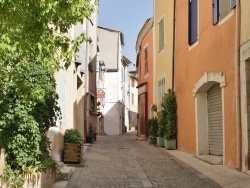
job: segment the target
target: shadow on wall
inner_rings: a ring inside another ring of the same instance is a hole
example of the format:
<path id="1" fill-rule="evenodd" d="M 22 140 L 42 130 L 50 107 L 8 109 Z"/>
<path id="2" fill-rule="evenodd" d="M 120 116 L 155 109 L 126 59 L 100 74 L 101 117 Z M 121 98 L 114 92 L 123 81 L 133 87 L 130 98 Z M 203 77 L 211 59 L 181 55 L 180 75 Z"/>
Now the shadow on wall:
<path id="1" fill-rule="evenodd" d="M 118 135 L 122 134 L 122 129 L 123 131 L 124 124 L 122 124 L 122 118 L 123 116 L 122 111 L 123 105 L 119 102 L 121 101 L 116 101 L 118 102 L 113 103 L 115 102 L 110 103 L 106 102 L 106 104 L 104 108 L 104 132 L 108 135 Z M 109 110 L 106 112 L 107 108 Z"/>
<path id="2" fill-rule="evenodd" d="M 129 111 L 129 130 L 136 130 L 137 122 L 137 113 L 132 111 Z"/>
<path id="3" fill-rule="evenodd" d="M 73 114 L 74 118 L 73 119 L 73 125 L 69 125 L 72 126 L 73 126 L 73 128 L 80 132 L 81 135 L 84 136 L 84 105 L 84 96 L 82 95 L 83 91 L 83 83 L 80 83 L 78 82 L 79 85 L 77 91 L 77 99 L 74 103 Z"/>
<path id="4" fill-rule="evenodd" d="M 63 130 L 58 127 L 51 127 L 48 132 L 47 135 L 47 136 L 51 142 L 51 149 L 50 154 L 54 160 L 55 159 L 57 161 L 62 161 L 62 154 L 64 137 Z"/>

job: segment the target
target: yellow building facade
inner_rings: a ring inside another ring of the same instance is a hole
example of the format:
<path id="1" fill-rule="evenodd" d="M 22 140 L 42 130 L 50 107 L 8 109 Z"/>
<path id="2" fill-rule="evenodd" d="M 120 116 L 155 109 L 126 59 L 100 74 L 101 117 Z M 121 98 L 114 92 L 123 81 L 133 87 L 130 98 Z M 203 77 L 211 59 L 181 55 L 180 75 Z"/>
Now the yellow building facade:
<path id="1" fill-rule="evenodd" d="M 168 89 L 173 87 L 173 56 L 174 26 L 174 0 L 154 0 L 154 69 L 154 90 L 153 88 L 154 94 L 153 96 L 154 100 L 154 105 L 155 103 L 160 111 L 161 109 L 161 102 L 162 98 Z"/>

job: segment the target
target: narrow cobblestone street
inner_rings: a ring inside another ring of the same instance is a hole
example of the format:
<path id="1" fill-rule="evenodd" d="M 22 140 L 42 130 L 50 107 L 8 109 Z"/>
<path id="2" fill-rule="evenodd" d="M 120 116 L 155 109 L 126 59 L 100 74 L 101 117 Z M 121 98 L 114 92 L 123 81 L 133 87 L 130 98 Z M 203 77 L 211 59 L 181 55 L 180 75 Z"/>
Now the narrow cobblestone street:
<path id="1" fill-rule="evenodd" d="M 167 153 L 164 148 L 159 148 L 148 144 L 148 141 L 136 141 L 136 132 L 130 132 L 126 134 L 118 136 L 99 136 L 94 144 L 90 145 L 84 154 L 85 165 L 81 168 L 77 168 L 74 177 L 72 177 L 68 185 L 77 188 L 90 188 L 94 187 L 107 188 L 138 187 L 190 187 L 200 187 L 204 188 L 211 187 L 222 187 L 216 183 L 174 157 Z"/>

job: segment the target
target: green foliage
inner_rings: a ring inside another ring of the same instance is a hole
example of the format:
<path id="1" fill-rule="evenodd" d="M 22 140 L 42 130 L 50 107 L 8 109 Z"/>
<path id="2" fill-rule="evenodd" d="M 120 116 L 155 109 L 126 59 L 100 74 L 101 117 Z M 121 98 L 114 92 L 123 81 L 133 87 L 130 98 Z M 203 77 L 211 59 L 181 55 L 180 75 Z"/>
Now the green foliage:
<path id="1" fill-rule="evenodd" d="M 95 132 L 94 127 L 92 123 L 90 123 L 88 128 L 88 132 L 89 134 L 93 134 Z"/>
<path id="2" fill-rule="evenodd" d="M 177 128 L 177 105 L 174 90 L 173 92 L 170 88 L 165 95 L 163 99 L 163 103 L 162 104 L 163 108 L 164 120 L 166 122 L 165 126 L 166 124 L 165 134 L 165 138 L 170 139 L 174 139 L 176 138 Z"/>
<path id="3" fill-rule="evenodd" d="M 45 0 L 38 1 L 30 0 L 20 0 L 16 1 L 2 0 L 0 2 L 0 18 L 1 22 L 0 29 L 1 36 L 0 45 L 0 56 L 6 63 L 31 62 L 30 60 L 36 59 L 38 61 L 43 63 L 43 65 L 53 69 L 58 68 L 59 62 L 63 62 L 67 66 L 71 63 L 73 58 L 78 50 L 79 46 L 82 41 L 90 41 L 90 40 L 85 33 L 76 38 L 71 38 L 68 34 L 71 27 L 79 22 L 83 22 L 84 18 L 89 18 L 94 9 L 93 3 L 89 0 L 72 0 L 68 1 L 54 0 L 45 1 Z"/>
<path id="4" fill-rule="evenodd" d="M 65 132 L 64 139 L 64 143 L 68 143 L 81 144 L 83 143 L 83 138 L 79 132 L 75 129 L 67 129 Z"/>
<path id="5" fill-rule="evenodd" d="M 2 129 L 1 145 L 5 146 L 6 152 L 6 165 L 9 169 L 5 171 L 5 179 L 8 184 L 8 187 L 20 187 L 19 183 L 24 181 L 22 174 L 33 172 L 31 169 L 35 169 L 34 172 L 39 172 L 49 168 L 54 168 L 54 165 L 46 166 L 47 161 L 52 160 L 49 154 L 49 147 L 50 143 L 48 139 L 45 135 L 49 128 L 56 125 L 56 121 L 60 114 L 59 108 L 57 104 L 58 95 L 56 93 L 56 86 L 53 74 L 45 67 L 36 63 L 24 64 L 18 63 L 16 64 L 8 67 L 5 76 L 0 84 L 1 91 L 0 96 L 0 104 L 1 108 L 0 112 L 0 129 Z"/>
<path id="6" fill-rule="evenodd" d="M 49 168 L 56 168 L 55 164 L 49 155 L 49 145 L 50 143 L 45 135 L 49 128 L 55 125 L 60 113 L 57 104 L 58 97 L 56 93 L 56 88 L 54 74 L 57 70 L 63 66 L 67 68 L 71 64 L 72 60 L 76 55 L 82 41 L 91 41 L 84 32 L 78 38 L 72 38 L 69 34 L 72 26 L 89 18 L 94 10 L 93 4 L 91 0 L 72 0 L 68 1 L 56 0 L 42 0 L 38 1 L 30 0 L 20 0 L 16 1 L 4 0 L 0 0 L 0 18 L 1 22 L 0 27 L 0 97 L 0 128 L 3 132 L 0 142 L 6 149 L 6 161 L 5 180 L 10 188 L 15 187 L 22 187 L 23 179 L 23 174 L 40 172 Z"/>
<path id="7" fill-rule="evenodd" d="M 167 125 L 166 112 L 165 113 L 164 109 L 162 110 L 157 112 L 157 116 L 158 126 L 159 124 L 158 129 L 158 136 L 163 137 L 166 131 L 166 123 Z"/>
<path id="8" fill-rule="evenodd" d="M 147 119 L 146 126 L 147 130 L 149 134 L 149 136 L 157 137 L 158 127 L 158 123 L 156 118 L 152 118 L 148 120 Z"/>
<path id="9" fill-rule="evenodd" d="M 8 164 L 5 165 L 4 174 L 5 172 L 4 176 L 5 182 L 8 186 L 8 187 L 13 188 L 18 188 L 22 187 L 24 183 L 24 179 L 22 175 L 18 170 L 15 170 L 11 169 L 10 165 Z"/>

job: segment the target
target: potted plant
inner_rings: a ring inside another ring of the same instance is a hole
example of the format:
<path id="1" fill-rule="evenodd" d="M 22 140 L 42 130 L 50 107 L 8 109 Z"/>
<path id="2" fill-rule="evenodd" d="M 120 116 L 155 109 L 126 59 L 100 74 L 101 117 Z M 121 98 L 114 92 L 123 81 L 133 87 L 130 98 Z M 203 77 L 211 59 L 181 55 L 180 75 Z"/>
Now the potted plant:
<path id="1" fill-rule="evenodd" d="M 158 130 L 157 145 L 160 147 L 165 147 L 164 138 L 165 131 L 166 127 L 166 115 L 164 110 L 160 110 L 162 111 L 158 111 L 157 114 Z"/>
<path id="2" fill-rule="evenodd" d="M 153 117 L 154 118 L 152 118 L 148 120 L 147 120 L 146 124 L 146 128 L 149 135 L 149 143 L 155 145 L 156 145 L 156 142 L 158 127 L 157 119 Z"/>
<path id="3" fill-rule="evenodd" d="M 92 123 L 90 123 L 88 127 L 88 131 L 86 141 L 88 143 L 94 143 L 94 127 Z"/>
<path id="4" fill-rule="evenodd" d="M 81 134 L 75 129 L 68 129 L 65 131 L 64 138 L 64 162 L 77 162 L 77 163 L 81 162 L 82 156 L 82 148 L 83 138 Z"/>
<path id="5" fill-rule="evenodd" d="M 168 149 L 176 149 L 176 143 L 177 125 L 177 105 L 174 90 L 173 92 L 170 88 L 167 93 L 164 97 L 163 102 L 164 100 L 163 107 L 164 111 L 166 111 L 166 128 L 164 138 L 165 136 L 165 148 Z"/>

